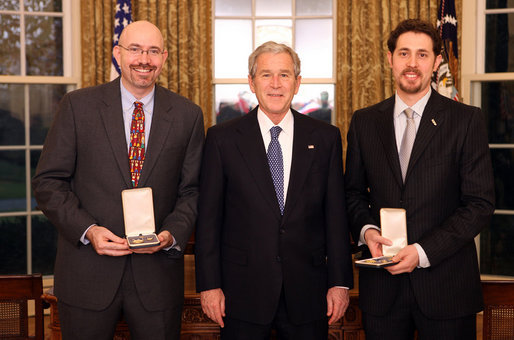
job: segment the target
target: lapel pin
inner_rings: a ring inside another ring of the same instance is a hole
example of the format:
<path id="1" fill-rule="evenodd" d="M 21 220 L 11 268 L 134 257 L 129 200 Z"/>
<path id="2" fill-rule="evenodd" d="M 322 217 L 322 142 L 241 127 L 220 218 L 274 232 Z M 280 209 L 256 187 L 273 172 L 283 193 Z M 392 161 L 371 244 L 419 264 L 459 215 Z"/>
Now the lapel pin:
<path id="1" fill-rule="evenodd" d="M 308 149 L 314 149 L 315 148 L 314 145 L 308 145 Z"/>
<path id="2" fill-rule="evenodd" d="M 437 124 L 435 120 L 433 118 L 431 121 L 434 126 L 437 126 Z"/>

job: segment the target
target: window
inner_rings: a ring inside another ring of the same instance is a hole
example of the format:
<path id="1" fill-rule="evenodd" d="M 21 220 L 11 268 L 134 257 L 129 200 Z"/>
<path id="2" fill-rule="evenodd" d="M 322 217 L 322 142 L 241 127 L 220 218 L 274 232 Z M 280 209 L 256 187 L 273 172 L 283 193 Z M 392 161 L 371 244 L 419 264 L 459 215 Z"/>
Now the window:
<path id="1" fill-rule="evenodd" d="M 286 0 L 282 1 L 268 0 L 214 0 L 214 26 L 214 63 L 215 111 L 217 123 L 243 115 L 256 106 L 258 102 L 247 84 L 248 66 L 248 57 L 256 47 L 267 41 L 271 40 L 291 46 L 300 56 L 302 83 L 299 92 L 293 99 L 292 107 L 302 113 L 330 122 L 333 118 L 335 74 L 334 58 L 335 0 Z"/>
<path id="2" fill-rule="evenodd" d="M 496 196 L 496 208 L 490 228 L 483 231 L 480 236 L 480 261 L 482 275 L 505 276 L 514 276 L 514 248 L 510 245 L 514 243 L 514 78 L 514 0 L 477 0 L 463 6 L 464 27 L 463 32 L 463 54 L 470 57 L 462 64 L 463 76 L 463 97 L 466 102 L 482 108 L 488 133 L 494 172 Z"/>
<path id="3" fill-rule="evenodd" d="M 9 0 L 0 2 L 0 43 L 3 48 L 0 51 L 0 130 L 0 235 L 0 256 L 3 260 L 0 274 L 16 274 L 33 273 L 52 274 L 57 240 L 57 232 L 37 207 L 32 193 L 30 183 L 47 133 L 60 100 L 65 93 L 78 87 L 79 83 L 79 15 L 79 8 L 72 6 L 72 0 Z M 76 7 L 78 2 L 73 2 Z"/>

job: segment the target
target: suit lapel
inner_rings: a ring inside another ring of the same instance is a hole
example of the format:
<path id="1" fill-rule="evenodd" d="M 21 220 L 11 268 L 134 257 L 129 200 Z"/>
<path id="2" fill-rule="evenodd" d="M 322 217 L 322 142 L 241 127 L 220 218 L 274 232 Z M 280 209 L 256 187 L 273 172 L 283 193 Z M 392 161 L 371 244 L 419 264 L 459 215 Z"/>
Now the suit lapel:
<path id="1" fill-rule="evenodd" d="M 312 140 L 312 126 L 297 112 L 293 110 L 294 124 L 294 130 L 292 154 L 290 178 L 289 177 L 288 191 L 285 196 L 286 198 L 286 203 L 284 209 L 284 220 L 288 217 L 300 195 L 301 191 L 311 167 L 312 162 L 317 146 L 314 140 Z M 310 144 L 315 148 L 308 148 Z"/>
<path id="2" fill-rule="evenodd" d="M 168 101 L 163 99 L 163 89 L 156 84 L 154 102 L 154 109 L 149 139 L 145 155 L 145 159 L 138 186 L 143 187 L 150 176 L 151 172 L 157 161 L 164 145 L 170 129 L 174 118 L 172 114 L 167 113 L 172 110 L 172 104 Z"/>
<path id="3" fill-rule="evenodd" d="M 119 168 L 122 177 L 128 187 L 132 187 L 130 176 L 130 170 L 128 158 L 128 152 L 124 128 L 122 107 L 121 102 L 121 95 L 119 83 L 120 79 L 118 78 L 106 86 L 106 90 L 102 94 L 102 100 L 105 105 L 99 108 L 100 115 L 113 153 Z"/>
<path id="4" fill-rule="evenodd" d="M 246 164 L 249 173 L 256 183 L 262 195 L 269 206 L 278 219 L 282 218 L 278 204 L 269 166 L 263 141 L 257 118 L 257 108 L 241 119 L 236 129 L 237 134 L 236 139 L 236 146 L 240 153 L 242 158 Z"/>
<path id="5" fill-rule="evenodd" d="M 416 164 L 423 152 L 430 142 L 435 133 L 437 132 L 439 127 L 444 123 L 444 118 L 441 114 L 444 108 L 441 105 L 441 99 L 439 94 L 432 90 L 432 93 L 422 115 L 422 117 L 416 136 L 409 162 L 409 164 L 406 175 L 406 182 L 412 169 Z"/>
<path id="6" fill-rule="evenodd" d="M 379 108 L 376 123 L 376 127 L 377 133 L 383 145 L 384 151 L 391 169 L 397 182 L 401 187 L 403 184 L 403 180 L 401 174 L 401 170 L 397 147 L 394 126 L 394 108 L 395 100 L 394 102 L 394 96 L 386 100 Z"/>

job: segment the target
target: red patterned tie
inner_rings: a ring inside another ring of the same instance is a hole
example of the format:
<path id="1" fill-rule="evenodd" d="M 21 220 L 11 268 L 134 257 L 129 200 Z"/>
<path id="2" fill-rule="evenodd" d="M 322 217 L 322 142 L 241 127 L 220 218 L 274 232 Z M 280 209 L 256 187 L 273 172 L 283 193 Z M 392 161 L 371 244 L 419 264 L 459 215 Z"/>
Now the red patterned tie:
<path id="1" fill-rule="evenodd" d="M 133 112 L 130 133 L 130 140 L 129 157 L 131 176 L 133 187 L 137 187 L 145 157 L 145 118 L 143 108 L 142 109 L 143 103 L 137 101 L 133 103 L 135 107 Z"/>

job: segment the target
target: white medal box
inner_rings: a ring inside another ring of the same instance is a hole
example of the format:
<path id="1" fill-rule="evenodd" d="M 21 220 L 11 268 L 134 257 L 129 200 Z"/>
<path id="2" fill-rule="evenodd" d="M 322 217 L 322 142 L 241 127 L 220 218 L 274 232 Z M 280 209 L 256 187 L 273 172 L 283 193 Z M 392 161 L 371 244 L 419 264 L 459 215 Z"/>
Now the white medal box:
<path id="1" fill-rule="evenodd" d="M 126 237 L 130 248 L 141 248 L 155 246 L 161 244 L 155 232 L 155 225 L 152 188 L 147 187 L 141 188 L 128 189 L 121 191 Z"/>
<path id="2" fill-rule="evenodd" d="M 407 246 L 407 232 L 406 213 L 405 209 L 393 208 L 380 208 L 381 232 L 382 236 L 392 241 L 393 245 L 389 246 L 383 245 L 382 248 L 384 256 L 394 256 L 402 249 Z"/>

